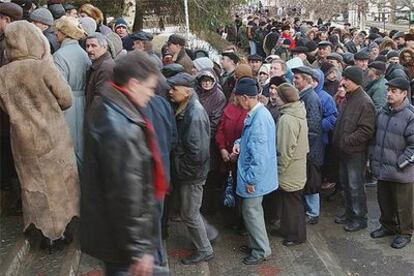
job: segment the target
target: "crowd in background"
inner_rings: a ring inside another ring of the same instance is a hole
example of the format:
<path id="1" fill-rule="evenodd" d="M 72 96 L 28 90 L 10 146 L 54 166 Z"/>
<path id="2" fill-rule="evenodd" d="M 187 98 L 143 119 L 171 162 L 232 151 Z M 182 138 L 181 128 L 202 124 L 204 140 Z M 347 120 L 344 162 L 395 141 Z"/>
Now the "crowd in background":
<path id="1" fill-rule="evenodd" d="M 367 228 L 367 210 L 366 187 L 376 186 L 382 226 L 370 234 L 373 239 L 393 235 L 392 248 L 403 248 L 411 241 L 413 222 L 414 142 L 414 108 L 411 104 L 414 85 L 414 31 L 381 33 L 378 29 L 359 30 L 346 23 L 342 26 L 308 21 L 302 18 L 278 18 L 259 12 L 235 16 L 234 22 L 217 31 L 235 46 L 222 51 L 220 63 L 215 62 L 204 52 L 186 48 L 186 38 L 172 33 L 158 54 L 152 43 L 154 35 L 144 31 L 129 33 L 126 21 L 120 17 L 106 27 L 102 11 L 90 4 L 79 7 L 50 0 L 47 7 L 37 7 L 33 1 L 0 2 L 0 78 L 2 198 L 15 213 L 22 209 L 25 233 L 41 231 L 42 247 L 52 250 L 58 245 L 71 242 L 73 217 L 79 217 L 81 250 L 105 262 L 107 275 L 132 272 L 136 275 L 146 275 L 165 267 L 167 258 L 162 239 L 168 238 L 170 220 L 183 221 L 195 251 L 181 262 L 187 266 L 214 258 L 213 247 L 219 236 L 217 229 L 207 221 L 204 215 L 214 216 L 224 210 L 230 214 L 228 221 L 237 233 L 248 236 L 249 244 L 239 249 L 247 255 L 242 262 L 247 265 L 259 264 L 272 256 L 268 234 L 284 236 L 283 245 L 289 247 L 306 242 L 306 226 L 318 223 L 321 212 L 321 190 L 342 191 L 345 211 L 334 219 L 349 233 Z M 13 200 L 17 188 L 20 199 Z"/>

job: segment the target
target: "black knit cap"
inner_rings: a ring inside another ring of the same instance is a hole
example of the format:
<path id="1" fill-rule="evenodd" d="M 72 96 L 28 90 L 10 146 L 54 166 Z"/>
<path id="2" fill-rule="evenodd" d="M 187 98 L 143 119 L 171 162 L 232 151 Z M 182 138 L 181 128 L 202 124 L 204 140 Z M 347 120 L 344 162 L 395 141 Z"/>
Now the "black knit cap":
<path id="1" fill-rule="evenodd" d="M 398 77 L 389 81 L 386 85 L 390 86 L 388 87 L 393 87 L 398 88 L 402 90 L 408 91 L 410 87 L 410 83 L 407 79 L 399 77 Z"/>
<path id="2" fill-rule="evenodd" d="M 377 70 L 378 71 L 382 74 L 384 74 L 386 70 L 386 63 L 381 61 L 374 61 L 369 64 L 368 63 L 368 68 L 372 68 Z"/>
<path id="3" fill-rule="evenodd" d="M 342 74 L 343 77 L 350 80 L 356 84 L 358 85 L 362 85 L 363 81 L 363 71 L 360 67 L 356 66 L 350 66 L 345 69 Z"/>
<path id="4" fill-rule="evenodd" d="M 307 47 L 310 53 L 311 52 L 312 52 L 318 48 L 318 44 L 315 41 L 311 40 L 309 41 L 305 44 L 306 49 Z"/>
<path id="5" fill-rule="evenodd" d="M 181 36 L 176 34 L 171 34 L 167 42 L 169 44 L 174 44 L 179 45 L 183 47 L 184 47 L 186 42 L 185 38 Z"/>

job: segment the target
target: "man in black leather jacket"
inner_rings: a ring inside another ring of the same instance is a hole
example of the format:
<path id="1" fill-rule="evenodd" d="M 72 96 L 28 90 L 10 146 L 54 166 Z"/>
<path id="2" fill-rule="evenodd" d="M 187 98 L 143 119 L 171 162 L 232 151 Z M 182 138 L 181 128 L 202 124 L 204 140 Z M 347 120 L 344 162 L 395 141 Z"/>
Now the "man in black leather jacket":
<path id="1" fill-rule="evenodd" d="M 213 250 L 210 241 L 214 240 L 218 237 L 218 232 L 204 220 L 200 212 L 203 194 L 203 186 L 205 183 L 209 169 L 210 159 L 209 149 L 210 141 L 210 128 L 209 117 L 201 104 L 197 98 L 197 95 L 193 89 L 194 83 L 194 79 L 190 74 L 182 72 L 166 79 L 171 87 L 169 94 L 172 101 L 178 105 L 175 114 L 177 123 L 178 139 L 178 143 L 172 159 L 172 181 L 179 193 L 181 201 L 180 212 L 181 217 L 188 230 L 191 239 L 196 248 L 196 252 L 182 260 L 183 264 L 187 265 L 209 260 L 213 258 Z M 215 231 L 214 236 L 208 234 Z"/>
<path id="2" fill-rule="evenodd" d="M 149 59 L 147 55 L 140 51 L 134 51 L 117 60 L 114 70 L 113 81 L 102 88 L 99 94 L 94 100 L 87 115 L 85 122 L 85 165 L 82 172 L 81 191 L 81 209 L 80 238 L 82 251 L 95 257 L 105 262 L 106 275 L 127 275 L 128 271 L 133 275 L 151 275 L 153 270 L 154 235 L 153 226 L 155 209 L 154 205 L 155 199 L 160 189 L 155 183 L 157 176 L 155 168 L 157 152 L 153 147 L 153 140 L 149 134 L 153 132 L 148 120 L 141 114 L 140 109 L 144 108 L 154 93 L 158 80 L 158 69 Z"/>

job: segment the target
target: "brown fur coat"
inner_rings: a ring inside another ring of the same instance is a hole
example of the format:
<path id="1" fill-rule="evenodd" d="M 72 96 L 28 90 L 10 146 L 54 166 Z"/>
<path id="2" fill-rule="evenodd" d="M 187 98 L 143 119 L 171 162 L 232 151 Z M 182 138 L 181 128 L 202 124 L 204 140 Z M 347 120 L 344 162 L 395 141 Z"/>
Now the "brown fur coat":
<path id="1" fill-rule="evenodd" d="M 10 63 L 0 68 L 0 107 L 10 116 L 10 127 L 11 145 L 17 172 L 21 187 L 24 223 L 24 229 L 33 223 L 44 235 L 52 240 L 61 238 L 67 225 L 73 217 L 79 215 L 79 181 L 73 146 L 62 110 L 70 107 L 72 102 L 70 88 L 54 65 L 50 53 L 50 47 L 47 40 L 35 26 L 25 21 L 17 21 L 8 25 L 5 31 L 6 47 L 6 54 Z"/>

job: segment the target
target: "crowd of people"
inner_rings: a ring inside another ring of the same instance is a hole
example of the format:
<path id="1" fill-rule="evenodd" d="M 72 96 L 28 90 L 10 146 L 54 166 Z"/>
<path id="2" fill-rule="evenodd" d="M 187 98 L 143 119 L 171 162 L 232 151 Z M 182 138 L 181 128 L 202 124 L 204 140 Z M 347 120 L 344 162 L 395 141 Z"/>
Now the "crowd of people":
<path id="1" fill-rule="evenodd" d="M 59 244 L 71 242 L 73 233 L 69 224 L 78 216 L 81 250 L 105 262 L 106 275 L 147 275 L 165 268 L 167 257 L 162 240 L 169 237 L 169 220 L 181 221 L 186 227 L 195 251 L 181 260 L 185 266 L 211 260 L 220 232 L 203 217 L 226 209 L 233 229 L 240 234 L 247 234 L 249 244 L 239 249 L 245 253 L 244 264 L 255 265 L 269 259 L 272 253 L 267 228 L 272 227 L 270 234 L 283 236 L 283 246 L 290 247 L 306 242 L 306 226 L 319 223 L 321 190 L 341 190 L 344 198 L 344 213 L 335 218 L 335 223 L 342 224 L 345 231 L 354 232 L 367 228 L 367 202 L 365 185 L 375 185 L 381 212 L 380 227 L 371 233 L 372 239 L 393 235 L 392 248 L 400 249 L 410 243 L 413 229 L 414 137 L 414 109 L 412 105 L 414 82 L 414 31 L 382 33 L 374 27 L 368 33 L 346 24 L 341 28 L 297 18 L 274 18 L 259 12 L 249 15 L 236 15 L 233 23 L 218 31 L 236 46 L 222 50 L 220 63 L 201 51 L 197 56 L 186 46 L 187 40 L 179 34 L 171 34 L 159 53 L 153 49 L 153 34 L 143 31 L 129 33 L 126 21 L 120 18 L 105 26 L 103 12 L 89 3 L 79 7 L 50 0 L 47 7 L 36 7 L 34 1 L 19 1 L 0 3 L 0 78 L 2 198 L 10 196 L 18 178 L 25 232 L 41 231 L 42 247 L 51 250 Z"/>

